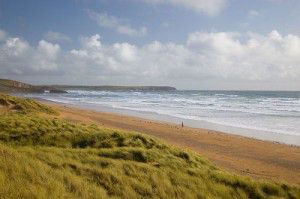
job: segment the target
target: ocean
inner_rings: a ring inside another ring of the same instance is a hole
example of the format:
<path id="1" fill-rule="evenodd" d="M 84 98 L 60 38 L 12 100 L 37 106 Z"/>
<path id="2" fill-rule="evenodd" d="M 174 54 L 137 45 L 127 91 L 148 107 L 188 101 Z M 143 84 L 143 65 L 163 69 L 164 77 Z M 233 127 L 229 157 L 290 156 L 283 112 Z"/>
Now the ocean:
<path id="1" fill-rule="evenodd" d="M 300 92 L 288 91 L 200 91 L 188 90 L 166 91 L 98 91 L 76 90 L 68 90 L 68 94 L 53 94 L 49 93 L 39 94 L 29 94 L 28 97 L 42 98 L 47 100 L 85 107 L 101 111 L 109 111 L 144 117 L 151 119 L 155 119 L 179 123 L 184 122 L 187 126 L 205 128 L 267 140 L 280 142 L 297 145 L 300 145 Z"/>

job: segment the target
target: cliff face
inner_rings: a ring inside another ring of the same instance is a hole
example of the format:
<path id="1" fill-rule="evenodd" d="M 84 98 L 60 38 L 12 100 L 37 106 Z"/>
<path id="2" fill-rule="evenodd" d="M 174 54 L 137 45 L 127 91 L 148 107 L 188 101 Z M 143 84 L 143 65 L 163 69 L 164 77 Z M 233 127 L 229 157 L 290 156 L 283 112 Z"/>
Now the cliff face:
<path id="1" fill-rule="evenodd" d="M 32 85 L 17 81 L 13 80 L 5 79 L 0 79 L 0 92 L 15 92 L 34 93 L 42 93 L 46 91 L 46 90 L 52 93 L 64 93 L 67 92 L 53 87 L 42 86 L 38 86 Z"/>

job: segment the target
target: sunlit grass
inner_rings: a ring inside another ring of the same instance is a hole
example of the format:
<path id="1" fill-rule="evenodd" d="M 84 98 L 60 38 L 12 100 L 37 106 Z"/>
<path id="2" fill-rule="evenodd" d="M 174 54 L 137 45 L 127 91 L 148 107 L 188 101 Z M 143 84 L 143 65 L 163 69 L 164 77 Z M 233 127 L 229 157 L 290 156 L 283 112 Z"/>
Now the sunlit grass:
<path id="1" fill-rule="evenodd" d="M 10 110 L 12 110 L 16 112 L 22 113 L 37 112 L 41 112 L 49 114 L 57 114 L 57 112 L 50 107 L 37 102 L 35 100 L 22 98 L 17 97 L 8 95 L 6 94 L 0 93 L 0 106 L 4 106 Z"/>

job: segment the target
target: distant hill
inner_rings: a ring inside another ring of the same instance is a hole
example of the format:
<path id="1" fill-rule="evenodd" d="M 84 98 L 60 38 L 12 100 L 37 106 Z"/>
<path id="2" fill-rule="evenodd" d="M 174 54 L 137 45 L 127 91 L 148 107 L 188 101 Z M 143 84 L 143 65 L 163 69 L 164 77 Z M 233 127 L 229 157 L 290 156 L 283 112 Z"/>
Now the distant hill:
<path id="1" fill-rule="evenodd" d="M 70 85 L 53 85 L 53 87 L 65 90 L 77 89 L 84 90 L 99 90 L 118 91 L 175 91 L 176 89 L 177 88 L 166 86 L 107 86 L 109 85 L 101 86 L 88 86 Z"/>
<path id="2" fill-rule="evenodd" d="M 25 83 L 13 80 L 5 79 L 0 79 L 0 92 L 15 92 L 34 93 L 43 93 L 47 91 L 51 93 L 66 93 L 66 91 L 50 86 L 38 86 Z"/>
<path id="3" fill-rule="evenodd" d="M 66 90 L 76 90 L 74 89 L 83 90 L 97 90 L 118 91 L 175 91 L 176 89 L 177 88 L 166 86 L 107 86 L 109 85 L 101 86 L 93 86 L 71 85 L 33 85 L 13 80 L 5 79 L 0 79 L 0 92 L 16 92 L 37 93 L 49 92 L 52 93 L 66 93 L 65 89 Z"/>

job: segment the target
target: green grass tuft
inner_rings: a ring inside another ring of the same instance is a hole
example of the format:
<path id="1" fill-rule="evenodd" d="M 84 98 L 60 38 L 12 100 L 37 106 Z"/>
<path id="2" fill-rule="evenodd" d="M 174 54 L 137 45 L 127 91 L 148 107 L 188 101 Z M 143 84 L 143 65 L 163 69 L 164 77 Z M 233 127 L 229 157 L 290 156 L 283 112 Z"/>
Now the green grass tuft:
<path id="1" fill-rule="evenodd" d="M 50 107 L 40 103 L 34 100 L 26 98 L 22 98 L 8 95 L 6 94 L 0 93 L 0 106 L 3 106 L 11 110 L 21 113 L 37 112 L 41 112 L 49 114 L 57 114 L 57 112 Z"/>

